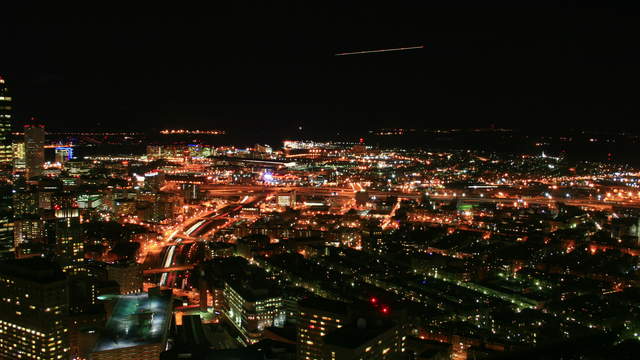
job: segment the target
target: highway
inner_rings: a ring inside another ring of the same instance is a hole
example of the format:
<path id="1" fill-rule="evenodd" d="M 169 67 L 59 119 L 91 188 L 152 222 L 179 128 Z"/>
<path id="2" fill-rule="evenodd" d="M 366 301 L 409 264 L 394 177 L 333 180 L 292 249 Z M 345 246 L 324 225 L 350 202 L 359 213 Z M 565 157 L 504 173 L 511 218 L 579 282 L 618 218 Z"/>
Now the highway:
<path id="1" fill-rule="evenodd" d="M 555 206 L 556 203 L 563 203 L 567 205 L 588 207 L 601 210 L 608 209 L 615 205 L 623 205 L 629 207 L 640 207 L 640 202 L 626 201 L 610 201 L 598 200 L 590 198 L 550 198 L 542 196 L 517 198 L 518 197 L 494 197 L 466 196 L 449 194 L 435 195 L 432 194 L 428 196 L 433 199 L 446 201 L 453 200 L 460 200 L 465 203 L 497 203 L 512 204 L 515 202 L 522 206 L 525 201 L 528 204 Z M 364 190 L 360 184 L 354 184 L 351 188 L 329 187 L 313 187 L 287 186 L 281 187 L 258 185 L 220 185 L 212 184 L 210 185 L 203 185 L 202 189 L 212 192 L 214 195 L 227 196 L 241 196 L 251 192 L 252 194 L 295 191 L 298 195 L 315 196 L 324 196 L 329 197 L 336 196 L 354 198 L 357 190 Z M 421 192 L 413 192 L 409 193 L 396 191 L 390 192 L 372 190 L 368 190 L 368 195 L 380 198 L 384 198 L 392 196 L 408 199 L 417 199 L 423 196 Z"/>
<path id="2" fill-rule="evenodd" d="M 202 189 L 220 196 L 244 196 L 240 202 L 225 206 L 219 209 L 185 221 L 173 229 L 164 241 L 161 261 L 159 265 L 147 269 L 145 274 L 161 274 L 159 284 L 163 286 L 174 285 L 177 280 L 176 272 L 184 270 L 191 264 L 187 258 L 198 247 L 200 242 L 206 239 L 218 230 L 230 225 L 233 221 L 234 215 L 238 214 L 244 206 L 253 206 L 264 198 L 268 194 L 279 192 L 295 191 L 298 195 L 328 197 L 343 197 L 354 198 L 357 191 L 363 190 L 363 186 L 359 184 L 353 184 L 350 188 L 330 187 L 311 187 L 293 186 L 281 187 L 258 185 L 211 185 L 202 185 Z M 550 198 L 542 196 L 525 198 L 501 197 L 462 196 L 462 194 L 446 193 L 442 194 L 429 194 L 431 199 L 446 201 L 458 200 L 465 204 L 482 203 L 499 203 L 511 206 L 543 205 L 553 207 L 558 203 L 575 206 L 588 207 L 601 210 L 609 210 L 615 205 L 640 206 L 638 203 L 627 201 L 614 202 L 584 198 L 579 199 L 571 198 Z M 381 198 L 395 196 L 401 199 L 416 199 L 422 196 L 422 192 L 396 192 L 368 191 L 369 195 Z M 385 227 L 393 226 L 391 221 L 385 221 Z M 398 202 L 395 207 L 399 206 Z"/>
<path id="3" fill-rule="evenodd" d="M 191 270 L 196 266 L 194 265 L 183 265 L 179 266 L 175 266 L 163 268 L 150 269 L 144 270 L 143 274 L 146 275 L 159 274 L 177 271 Z"/>
<path id="4" fill-rule="evenodd" d="M 151 266 L 144 271 L 144 275 L 160 274 L 159 285 L 173 287 L 185 288 L 188 275 L 182 276 L 177 272 L 193 269 L 193 261 L 199 261 L 203 259 L 194 259 L 193 255 L 206 239 L 218 230 L 227 226 L 233 222 L 234 215 L 238 214 L 246 206 L 253 206 L 264 198 L 259 196 L 246 196 L 238 203 L 227 205 L 215 211 L 210 211 L 195 218 L 188 219 L 173 229 L 163 241 L 163 248 L 161 252 L 161 259 L 158 265 L 154 266 L 152 257 L 148 257 L 146 264 Z"/>

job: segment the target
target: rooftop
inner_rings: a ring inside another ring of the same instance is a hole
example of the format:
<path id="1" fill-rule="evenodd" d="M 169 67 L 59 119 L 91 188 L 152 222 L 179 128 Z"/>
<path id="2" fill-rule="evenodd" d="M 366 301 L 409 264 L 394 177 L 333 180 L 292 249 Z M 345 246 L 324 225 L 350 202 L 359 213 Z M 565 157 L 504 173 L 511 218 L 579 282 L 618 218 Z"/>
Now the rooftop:
<path id="1" fill-rule="evenodd" d="M 314 296 L 315 297 L 308 297 L 297 302 L 301 308 L 312 309 L 335 314 L 347 315 L 348 311 L 348 304 L 343 302 L 328 299 Z"/>
<path id="2" fill-rule="evenodd" d="M 242 297 L 245 301 L 254 302 L 267 299 L 279 297 L 281 296 L 281 291 L 275 287 L 273 283 L 265 279 L 257 278 L 252 279 L 242 279 L 245 281 L 235 280 L 227 281 L 228 285 Z"/>
<path id="3" fill-rule="evenodd" d="M 172 301 L 170 297 L 160 296 L 150 296 L 146 293 L 142 294 L 117 296 L 112 315 L 108 320 L 104 330 L 96 343 L 94 352 L 98 352 L 143 345 L 156 343 L 165 341 L 166 333 L 171 321 Z"/>
<path id="4" fill-rule="evenodd" d="M 31 257 L 33 258 L 13 259 L 0 262 L 0 273 L 36 282 L 43 283 L 64 280 L 66 277 L 60 268 L 55 262 L 39 257 Z"/>
<path id="5" fill-rule="evenodd" d="M 351 324 L 335 330 L 329 333 L 324 340 L 327 345 L 330 345 L 353 349 L 361 346 L 392 328 L 393 324 L 387 321 L 375 324 L 368 324 L 363 327 L 359 327 L 355 324 Z"/>

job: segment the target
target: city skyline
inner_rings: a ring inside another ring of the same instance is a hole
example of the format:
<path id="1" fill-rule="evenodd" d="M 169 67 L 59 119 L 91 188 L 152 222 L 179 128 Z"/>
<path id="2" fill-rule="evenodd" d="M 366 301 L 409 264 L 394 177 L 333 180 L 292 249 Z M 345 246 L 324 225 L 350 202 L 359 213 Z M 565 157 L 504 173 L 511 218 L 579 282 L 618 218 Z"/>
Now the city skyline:
<path id="1" fill-rule="evenodd" d="M 77 15 L 61 6 L 0 13 L 0 360 L 365 360 L 636 359 L 640 350 L 640 133 L 637 105 L 640 5 L 572 1 L 517 3 L 440 2 L 376 5 L 336 4 L 233 3 L 210 10 L 172 8 L 166 14 L 109 6 Z"/>

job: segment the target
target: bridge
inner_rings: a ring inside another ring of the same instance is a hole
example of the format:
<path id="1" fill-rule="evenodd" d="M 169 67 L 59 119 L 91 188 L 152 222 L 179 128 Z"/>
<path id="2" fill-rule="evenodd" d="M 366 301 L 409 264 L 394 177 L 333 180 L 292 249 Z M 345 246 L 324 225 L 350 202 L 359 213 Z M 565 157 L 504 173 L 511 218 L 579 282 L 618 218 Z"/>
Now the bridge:
<path id="1" fill-rule="evenodd" d="M 632 207 L 640 207 L 640 203 L 626 201 L 622 202 L 618 201 L 605 201 L 586 198 L 582 199 L 560 198 L 549 198 L 541 196 L 517 198 L 465 196 L 449 194 L 445 195 L 429 195 L 432 199 L 445 201 L 454 200 L 459 200 L 464 203 L 500 203 L 509 204 L 520 200 L 529 204 L 554 206 L 557 202 L 573 206 L 582 206 L 600 209 L 611 209 L 612 206 L 617 205 Z M 334 196 L 355 198 L 356 191 L 350 188 L 332 187 L 275 186 L 259 185 L 226 185 L 210 184 L 201 186 L 201 189 L 229 196 L 238 196 L 245 195 L 249 192 L 279 192 L 296 191 L 298 195 L 319 196 Z M 410 192 L 367 190 L 369 195 L 379 198 L 384 198 L 394 196 L 399 198 L 412 199 L 418 199 L 422 196 L 422 192 Z"/>
<path id="2" fill-rule="evenodd" d="M 253 165 L 265 167 L 274 167 L 278 168 L 289 167 L 293 166 L 297 163 L 291 161 L 283 160 L 268 159 L 250 158 L 231 157 L 221 156 L 214 156 L 213 159 L 226 162 L 231 164 L 246 165 Z"/>
<path id="3" fill-rule="evenodd" d="M 331 196 L 340 196 L 355 197 L 354 189 L 337 187 L 314 187 L 292 186 L 285 186 L 249 185 L 232 185 L 206 184 L 201 186 L 201 189 L 204 190 L 216 193 L 230 196 L 237 195 L 245 195 L 249 192 L 282 192 L 295 191 L 299 194 L 304 195 Z"/>
<path id="4" fill-rule="evenodd" d="M 157 268 L 144 270 L 143 273 L 145 275 L 159 274 L 172 272 L 177 271 L 191 270 L 196 266 L 194 265 L 183 265 L 181 266 L 175 266 L 163 268 Z"/>

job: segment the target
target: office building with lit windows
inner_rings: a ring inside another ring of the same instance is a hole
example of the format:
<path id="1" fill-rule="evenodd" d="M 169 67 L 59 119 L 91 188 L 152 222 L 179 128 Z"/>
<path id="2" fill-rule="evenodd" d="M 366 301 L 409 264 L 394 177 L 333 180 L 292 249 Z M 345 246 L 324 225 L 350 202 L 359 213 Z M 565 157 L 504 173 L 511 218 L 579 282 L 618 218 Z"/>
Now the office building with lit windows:
<path id="1" fill-rule="evenodd" d="M 383 360 L 392 359 L 400 353 L 405 351 L 406 343 L 406 338 L 409 326 L 405 323 L 401 324 L 396 323 L 389 320 L 365 318 L 359 318 L 355 322 L 334 331 L 333 331 L 324 338 L 323 351 L 324 359 L 333 360 Z"/>
<path id="2" fill-rule="evenodd" d="M 31 258 L 27 259 L 0 261 L 0 358 L 7 359 L 17 359 L 52 360 L 67 359 L 69 351 L 68 334 L 65 318 L 67 314 L 69 301 L 68 294 L 68 283 L 65 275 L 56 264 L 42 258 Z"/>
<path id="3" fill-rule="evenodd" d="M 56 259 L 62 267 L 64 271 L 70 274 L 77 274 L 84 271 L 83 263 L 84 259 L 84 244 L 81 237 L 81 228 L 79 216 L 79 212 L 77 208 L 67 208 L 65 209 L 55 210 L 55 218 L 48 221 L 50 228 L 50 235 L 55 239 L 48 239 L 49 243 L 53 245 L 52 248 Z"/>
<path id="4" fill-rule="evenodd" d="M 26 167 L 25 160 L 25 142 L 15 142 L 12 144 L 13 160 L 13 171 L 16 173 L 23 173 Z"/>
<path id="5" fill-rule="evenodd" d="M 36 188 L 22 182 L 18 182 L 14 183 L 15 192 L 13 194 L 13 208 L 15 217 L 20 218 L 26 216 L 35 216 L 39 217 L 38 211 L 39 209 L 39 193 Z"/>
<path id="6" fill-rule="evenodd" d="M 0 258 L 12 258 L 14 246 L 13 247 L 14 229 L 13 200 L 12 186 L 6 184 L 2 184 L 0 187 Z"/>
<path id="7" fill-rule="evenodd" d="M 4 79 L 0 76 L 0 174 L 3 178 L 7 178 L 10 174 L 13 163 L 13 155 L 11 133 L 12 99 L 9 93 Z M 12 191 L 11 187 L 3 184 L 0 188 L 0 258 L 12 257 L 13 241 L 13 226 Z"/>
<path id="8" fill-rule="evenodd" d="M 15 220 L 14 225 L 14 242 L 16 257 L 30 256 L 38 253 L 42 253 L 44 249 L 44 223 L 39 216 L 25 216 Z"/>
<path id="9" fill-rule="evenodd" d="M 0 76 L 0 168 L 8 168 L 12 166 L 13 157 L 11 133 L 12 117 L 12 99 L 10 95 L 4 79 Z"/>
<path id="10" fill-rule="evenodd" d="M 348 319 L 348 311 L 347 304 L 342 302 L 316 297 L 312 297 L 298 301 L 299 310 L 297 336 L 297 351 L 298 359 L 307 360 L 319 360 L 323 359 L 323 353 L 324 337 L 329 333 L 344 326 Z"/>
<path id="11" fill-rule="evenodd" d="M 117 282 L 120 288 L 120 294 L 129 294 L 138 293 L 143 291 L 143 272 L 142 265 L 132 261 L 130 262 L 124 262 L 107 265 L 107 275 L 108 279 Z"/>
<path id="12" fill-rule="evenodd" d="M 44 170 L 44 152 L 45 130 L 44 125 L 25 125 L 24 128 L 25 156 L 26 175 L 28 179 L 42 175 Z"/>
<path id="13" fill-rule="evenodd" d="M 276 292 L 273 288 L 258 286 L 257 284 L 248 284 L 240 282 L 225 283 L 224 296 L 228 307 L 227 316 L 231 323 L 236 327 L 249 343 L 254 343 L 260 340 L 264 329 L 273 326 L 283 326 L 285 321 L 286 314 L 284 309 L 282 296 Z"/>

